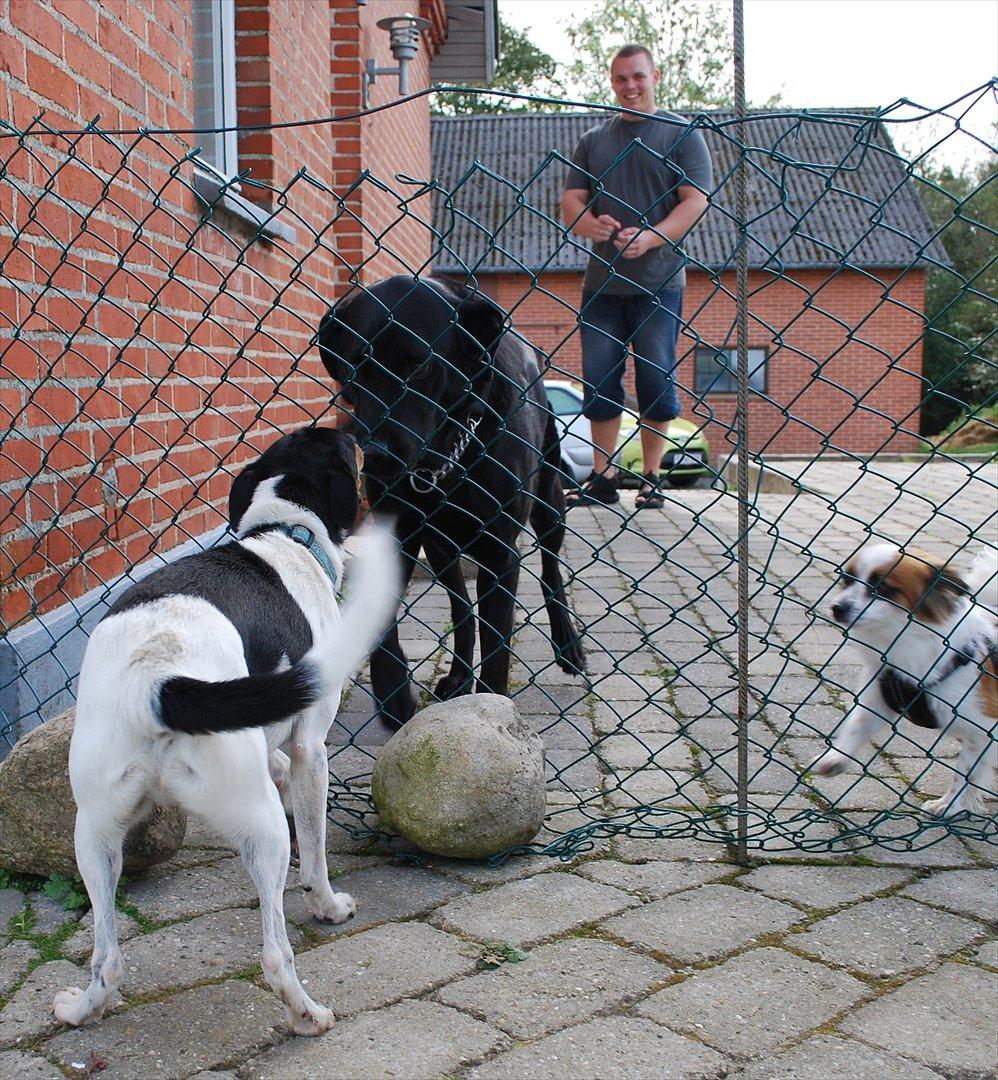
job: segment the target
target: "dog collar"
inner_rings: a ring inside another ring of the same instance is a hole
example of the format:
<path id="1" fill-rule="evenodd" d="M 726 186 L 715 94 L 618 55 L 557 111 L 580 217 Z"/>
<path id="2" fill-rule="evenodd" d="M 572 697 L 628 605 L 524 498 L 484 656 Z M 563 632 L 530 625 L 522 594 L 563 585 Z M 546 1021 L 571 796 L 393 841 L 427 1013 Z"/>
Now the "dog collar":
<path id="1" fill-rule="evenodd" d="M 306 548 L 320 565 L 330 580 L 335 591 L 339 591 L 340 585 L 339 574 L 329 557 L 317 540 L 315 533 L 310 529 L 300 524 L 294 526 L 282 525 L 276 526 L 276 530 L 282 533 L 293 541 Z"/>
<path id="2" fill-rule="evenodd" d="M 469 420 L 460 437 L 443 464 L 436 469 L 420 468 L 413 470 L 409 477 L 410 485 L 417 494 L 428 494 L 438 487 L 439 481 L 453 471 L 460 459 L 469 447 L 475 432 L 483 417 L 474 417 Z"/>
<path id="3" fill-rule="evenodd" d="M 971 641 L 969 651 L 956 649 L 951 652 L 935 678 L 931 681 L 918 681 L 891 666 L 887 666 L 878 681 L 881 692 L 889 707 L 918 726 L 933 729 L 938 727 L 938 722 L 926 691 L 932 691 L 952 676 L 957 670 L 978 659 L 983 643 L 979 641 Z M 985 645 L 984 656 L 988 655 L 989 650 Z"/>

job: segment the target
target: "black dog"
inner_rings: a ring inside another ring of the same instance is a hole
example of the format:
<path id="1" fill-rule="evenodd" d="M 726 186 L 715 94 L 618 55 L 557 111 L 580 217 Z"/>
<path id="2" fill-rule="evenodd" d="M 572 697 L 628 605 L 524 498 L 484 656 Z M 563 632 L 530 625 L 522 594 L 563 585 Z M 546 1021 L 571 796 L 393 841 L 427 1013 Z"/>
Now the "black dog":
<path id="1" fill-rule="evenodd" d="M 578 627 L 567 603 L 558 555 L 564 536 L 564 505 L 557 434 L 533 351 L 506 330 L 507 313 L 482 295 L 438 280 L 398 276 L 350 293 L 325 315 L 318 332 L 321 360 L 353 409 L 357 435 L 364 450 L 367 491 L 374 510 L 393 516 L 402 551 L 406 584 L 422 547 L 437 579 L 449 590 L 454 628 L 454 654 L 450 672 L 434 689 L 440 700 L 475 691 L 507 694 L 511 636 L 520 565 L 517 538 L 529 519 L 541 550 L 543 587 L 557 664 L 568 673 L 583 673 L 584 659 Z M 416 708 L 407 665 L 394 627 L 371 658 L 372 688 L 383 719 L 398 725 L 408 720 Z M 462 554 L 476 561 L 481 668 L 476 685 L 473 672 L 474 626 L 472 607 L 459 565 Z"/>

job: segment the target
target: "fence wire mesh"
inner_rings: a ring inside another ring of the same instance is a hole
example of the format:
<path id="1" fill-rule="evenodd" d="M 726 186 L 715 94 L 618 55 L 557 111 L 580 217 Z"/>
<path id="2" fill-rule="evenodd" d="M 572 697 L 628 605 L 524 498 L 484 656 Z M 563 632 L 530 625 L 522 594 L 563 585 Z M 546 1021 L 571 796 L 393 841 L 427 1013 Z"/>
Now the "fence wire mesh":
<path id="1" fill-rule="evenodd" d="M 508 692 L 546 745 L 549 815 L 533 848 L 567 858 L 614 834 L 648 853 L 664 837 L 735 845 L 740 816 L 749 850 L 820 853 L 918 849 L 955 836 L 996 844 L 994 636 L 963 657 L 959 625 L 937 631 L 917 610 L 898 621 L 897 642 L 913 627 L 936 636 L 927 667 L 892 650 L 890 660 L 948 716 L 931 730 L 886 709 L 872 746 L 851 749 L 847 772 L 830 777 L 811 771 L 872 679 L 829 612 L 843 566 L 871 538 L 941 557 L 965 571 L 978 552 L 996 554 L 994 147 L 968 190 L 897 151 L 891 126 L 932 121 L 936 148 L 957 134 L 965 105 L 995 92 L 990 84 L 947 110 L 750 114 L 740 130 L 732 113 L 698 114 L 688 127 L 705 135 L 715 169 L 707 213 L 682 246 L 688 282 L 676 377 L 686 422 L 670 426 L 659 511 L 636 510 L 633 486 L 612 506 L 553 507 L 547 526 L 567 528 L 558 559 L 586 652 L 586 674 L 562 670 L 552 648 L 536 523 L 521 534 Z M 205 177 L 189 132 L 58 131 L 39 118 L 27 129 L 0 128 L 0 213 L 7 236 L 0 259 L 0 382 L 5 632 L 0 659 L 1 732 L 8 747 L 24 732 L 70 705 L 85 639 L 120 588 L 168 558 L 226 540 L 225 504 L 232 476 L 278 434 L 308 423 L 342 421 L 369 365 L 392 366 L 374 335 L 360 342 L 366 355 L 336 388 L 319 361 L 316 330 L 329 305 L 391 274 L 446 274 L 476 303 L 486 294 L 507 313 L 506 332 L 537 357 L 560 434 L 565 488 L 584 476 L 593 457 L 587 422 L 579 418 L 581 273 L 588 251 L 561 223 L 557 202 L 574 140 L 604 116 L 574 112 L 434 121 L 434 176 L 361 174 L 337 190 L 304 166 L 280 185 Z M 425 705 L 463 652 L 462 581 L 474 588 L 483 561 L 420 555 L 398 621 L 417 699 Z M 365 673 L 347 693 L 329 735 L 330 817 L 357 833 L 377 828 L 369 790 L 374 756 L 389 734 Z M 476 439 L 462 416 L 438 417 L 405 465 L 432 488 L 450 459 L 466 481 L 473 457 L 507 446 L 516 415 L 536 407 L 522 385 L 519 402 Z M 747 370 L 737 375 L 735 257 L 741 239 L 748 255 Z M 624 481 L 640 478 L 638 418 L 627 408 L 620 463 Z M 934 681 L 955 655 L 974 675 L 974 687 L 955 700 Z M 943 818 L 924 810 L 953 783 L 974 793 L 963 813 Z M 739 449 L 752 484 L 741 531 L 732 479 Z M 738 770 L 738 673 L 747 692 L 748 755 Z M 411 371 L 396 377 L 397 394 L 436 405 Z M 941 435 L 922 436 L 919 418 L 935 408 L 954 416 Z M 986 256 L 971 265 L 948 244 L 971 232 Z M 749 434 L 738 445 L 733 395 L 741 381 Z M 738 214 L 733 186 L 739 165 L 747 170 L 747 212 Z M 511 508 L 496 504 L 481 522 L 487 538 Z M 325 145 L 336 120 L 300 124 Z M 748 611 L 738 612 L 738 569 L 748 574 Z M 434 340 L 418 340 L 428 363 L 443 363 Z M 537 454 L 520 479 L 532 484 L 545 467 Z M 747 626 L 748 657 L 738 662 L 738 626 Z M 383 311 L 390 330 L 405 320 L 391 305 Z M 907 612 L 885 589 L 873 600 Z M 471 389 L 484 416 L 489 391 Z M 488 654 L 471 663 L 479 683 Z M 370 422 L 358 434 L 378 441 Z"/>

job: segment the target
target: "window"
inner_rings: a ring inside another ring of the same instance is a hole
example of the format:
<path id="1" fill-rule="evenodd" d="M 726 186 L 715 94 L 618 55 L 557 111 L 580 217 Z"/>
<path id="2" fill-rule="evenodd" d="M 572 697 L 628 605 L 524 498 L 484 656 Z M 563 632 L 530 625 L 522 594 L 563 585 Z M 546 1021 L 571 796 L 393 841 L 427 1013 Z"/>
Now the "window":
<path id="1" fill-rule="evenodd" d="M 194 101 L 194 127 L 199 129 L 214 128 L 233 128 L 237 124 L 235 62 L 235 17 L 234 0 L 192 0 L 194 59 L 193 95 Z M 201 134 L 194 137 L 202 148 L 198 159 L 228 180 L 237 173 L 237 143 L 235 130 Z"/>
<path id="2" fill-rule="evenodd" d="M 275 215 L 241 196 L 239 182 L 232 182 L 238 171 L 235 32 L 235 0 L 192 0 L 194 127 L 198 129 L 231 129 L 205 131 L 192 137 L 201 149 L 195 161 L 194 189 L 204 202 L 214 210 L 221 208 L 257 228 L 259 235 L 270 238 L 278 237 L 293 243 L 296 237 L 293 229 L 276 220 Z"/>
<path id="3" fill-rule="evenodd" d="M 581 395 L 577 395 L 564 388 L 545 384 L 549 403 L 554 413 L 559 416 L 577 415 L 581 412 L 582 400 Z"/>
<path id="4" fill-rule="evenodd" d="M 737 349 L 718 349 L 703 346 L 696 349 L 694 390 L 697 394 L 716 393 L 737 393 Z M 748 348 L 749 388 L 760 393 L 766 392 L 766 349 Z"/>

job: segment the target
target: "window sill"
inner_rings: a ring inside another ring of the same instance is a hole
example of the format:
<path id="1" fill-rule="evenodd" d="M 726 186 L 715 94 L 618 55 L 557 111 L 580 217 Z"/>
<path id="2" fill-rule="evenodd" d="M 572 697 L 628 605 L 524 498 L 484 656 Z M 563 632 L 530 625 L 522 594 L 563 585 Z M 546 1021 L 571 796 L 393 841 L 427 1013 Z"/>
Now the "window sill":
<path id="1" fill-rule="evenodd" d="M 193 178 L 194 190 L 204 203 L 212 209 L 222 208 L 241 220 L 256 227 L 259 235 L 269 239 L 279 238 L 289 243 L 296 243 L 296 233 L 294 229 L 276 220 L 275 215 L 245 199 L 234 191 L 231 185 L 217 177 L 195 168 Z"/>

